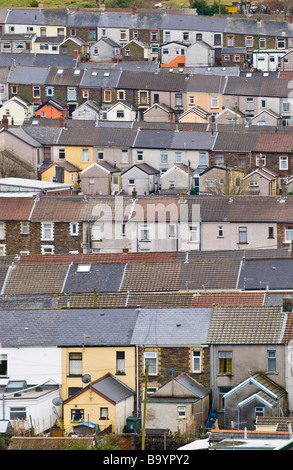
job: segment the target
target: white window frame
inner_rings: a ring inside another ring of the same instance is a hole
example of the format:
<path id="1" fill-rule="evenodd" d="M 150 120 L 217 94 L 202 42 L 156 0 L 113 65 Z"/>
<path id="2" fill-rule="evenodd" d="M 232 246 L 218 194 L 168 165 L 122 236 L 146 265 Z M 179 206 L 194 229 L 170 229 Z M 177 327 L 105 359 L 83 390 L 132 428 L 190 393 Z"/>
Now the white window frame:
<path id="1" fill-rule="evenodd" d="M 6 229 L 5 222 L 0 222 L 0 240 L 4 240 L 6 238 L 5 227 Z"/>
<path id="2" fill-rule="evenodd" d="M 279 170 L 288 170 L 288 156 L 279 156 Z"/>
<path id="3" fill-rule="evenodd" d="M 0 256 L 6 256 L 6 244 L 0 244 Z"/>
<path id="4" fill-rule="evenodd" d="M 201 373 L 202 361 L 201 351 L 195 350 L 193 350 L 192 353 L 192 372 L 195 373 Z"/>
<path id="5" fill-rule="evenodd" d="M 139 162 L 143 161 L 143 151 L 140 150 L 136 152 L 136 160 Z"/>
<path id="6" fill-rule="evenodd" d="M 84 163 L 88 163 L 89 161 L 89 149 L 87 148 L 83 148 L 82 151 L 82 162 Z"/>
<path id="7" fill-rule="evenodd" d="M 246 226 L 242 226 L 238 228 L 239 238 L 239 244 L 247 244 L 247 228 Z"/>
<path id="8" fill-rule="evenodd" d="M 196 226 L 189 226 L 189 242 L 192 243 L 197 243 L 198 241 L 198 227 Z"/>
<path id="9" fill-rule="evenodd" d="M 148 373 L 149 376 L 157 376 L 158 374 L 158 353 L 155 351 L 145 351 L 144 354 L 144 374 L 146 369 L 146 364 L 147 360 L 149 362 Z M 150 366 L 150 360 L 152 360 L 152 366 Z"/>
<path id="10" fill-rule="evenodd" d="M 177 409 L 177 418 L 180 419 L 186 419 L 186 406 L 178 406 Z"/>
<path id="11" fill-rule="evenodd" d="M 160 153 L 161 164 L 168 164 L 168 152 L 166 150 L 162 150 Z"/>
<path id="12" fill-rule="evenodd" d="M 145 224 L 140 226 L 140 241 L 144 242 L 149 241 L 150 241 L 150 230 L 149 225 Z"/>
<path id="13" fill-rule="evenodd" d="M 41 240 L 44 241 L 50 241 L 54 240 L 54 222 L 42 222 L 41 225 Z"/>
<path id="14" fill-rule="evenodd" d="M 285 238 L 284 243 L 291 243 L 292 240 L 293 242 L 293 226 L 285 226 L 284 235 L 285 233 Z M 288 236 L 289 235 L 291 236 Z"/>
<path id="15" fill-rule="evenodd" d="M 217 95 L 213 96 L 211 96 L 211 108 L 218 108 L 219 106 L 219 100 Z"/>
<path id="16" fill-rule="evenodd" d="M 55 246 L 53 245 L 41 245 L 41 254 L 44 255 L 53 255 L 55 250 Z"/>
<path id="17" fill-rule="evenodd" d="M 70 222 L 69 227 L 70 225 L 70 235 L 74 236 L 78 236 L 79 234 L 79 223 L 77 222 Z"/>
<path id="18" fill-rule="evenodd" d="M 256 156 L 256 166 L 259 167 L 260 165 L 261 160 L 262 162 L 262 167 L 265 167 L 266 165 L 266 156 L 261 154 L 257 155 Z"/>

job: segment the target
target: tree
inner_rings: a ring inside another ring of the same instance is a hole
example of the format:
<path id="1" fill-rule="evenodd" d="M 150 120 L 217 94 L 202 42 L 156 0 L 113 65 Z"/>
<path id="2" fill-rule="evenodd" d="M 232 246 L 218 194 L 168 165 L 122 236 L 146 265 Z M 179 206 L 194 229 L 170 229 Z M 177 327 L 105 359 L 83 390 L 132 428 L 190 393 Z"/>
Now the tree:
<path id="1" fill-rule="evenodd" d="M 205 0 L 194 0 L 191 4 L 191 8 L 195 8 L 197 10 L 197 14 L 199 15 L 208 16 L 212 16 L 216 14 L 223 14 L 227 13 L 227 10 L 225 6 L 215 0 L 213 4 L 212 5 L 208 5 Z"/>

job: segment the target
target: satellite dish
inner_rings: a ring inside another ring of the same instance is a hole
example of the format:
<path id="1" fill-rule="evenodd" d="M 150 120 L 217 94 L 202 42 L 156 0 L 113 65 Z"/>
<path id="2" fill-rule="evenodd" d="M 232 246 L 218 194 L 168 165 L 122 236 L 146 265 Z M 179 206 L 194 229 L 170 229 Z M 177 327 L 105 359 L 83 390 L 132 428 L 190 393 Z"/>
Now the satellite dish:
<path id="1" fill-rule="evenodd" d="M 63 402 L 62 398 L 58 397 L 55 397 L 52 401 L 52 403 L 56 406 L 60 406 Z"/>
<path id="2" fill-rule="evenodd" d="M 91 376 L 88 374 L 86 374 L 82 376 L 82 381 L 83 383 L 87 383 L 91 382 Z"/>
<path id="3" fill-rule="evenodd" d="M 169 375 L 173 376 L 175 373 L 175 369 L 172 365 L 170 368 L 169 366 L 166 370 L 166 373 Z"/>

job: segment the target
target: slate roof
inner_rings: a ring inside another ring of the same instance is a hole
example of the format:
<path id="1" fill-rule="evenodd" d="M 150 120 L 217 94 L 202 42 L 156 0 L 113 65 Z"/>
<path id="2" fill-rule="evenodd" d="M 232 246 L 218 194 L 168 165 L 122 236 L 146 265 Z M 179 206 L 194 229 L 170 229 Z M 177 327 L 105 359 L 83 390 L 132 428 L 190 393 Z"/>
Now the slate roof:
<path id="1" fill-rule="evenodd" d="M 64 311 L 62 317 L 62 323 L 58 337 L 58 346 L 92 346 L 97 345 L 102 346 L 108 346 L 119 345 L 123 346 L 130 345 L 132 334 L 137 318 L 138 313 L 136 309 L 116 309 L 69 309 Z"/>
<path id="2" fill-rule="evenodd" d="M 261 307 L 253 306 L 227 307 L 215 307 L 214 310 L 206 343 L 213 344 L 224 344 L 228 345 L 235 344 L 282 344 L 283 330 L 285 323 L 285 315 L 280 311 L 280 307 Z"/>
<path id="3" fill-rule="evenodd" d="M 235 77 L 229 76 L 228 78 L 226 87 L 224 91 L 224 95 L 235 95 L 250 96 L 273 97 L 282 97 L 287 98 L 290 90 L 290 80 L 281 80 L 277 78 L 259 77 L 249 77 L 245 76 Z"/>
<path id="4" fill-rule="evenodd" d="M 224 92 L 227 80 L 228 79 L 224 76 L 210 75 L 207 80 L 207 76 L 205 75 L 196 74 L 188 77 L 190 78 L 186 81 L 186 92 L 201 93 L 214 93 L 221 94 Z"/>
<path id="5" fill-rule="evenodd" d="M 81 81 L 84 74 L 84 70 L 72 68 L 59 66 L 60 67 L 51 67 L 46 77 L 45 82 L 46 85 L 57 86 L 80 86 Z M 78 70 L 80 70 L 80 74 L 73 73 Z M 59 69 L 64 71 L 61 73 L 57 73 Z"/>
<path id="6" fill-rule="evenodd" d="M 194 132 L 190 131 L 183 131 L 177 132 L 172 130 L 154 129 L 140 129 L 135 140 L 133 147 L 136 148 L 153 148 L 160 149 L 189 150 L 211 150 L 214 145 L 215 139 L 211 137 L 211 132 L 202 132 L 198 131 Z"/>
<path id="7" fill-rule="evenodd" d="M 50 71 L 49 67 L 24 66 L 23 66 L 19 65 L 11 69 L 8 77 L 7 82 L 13 84 L 44 85 Z M 33 78 L 33 83 L 32 81 Z"/>
<path id="8" fill-rule="evenodd" d="M 86 70 L 82 77 L 80 85 L 82 87 L 89 88 L 93 87 L 96 88 L 110 88 L 117 89 L 120 78 L 122 72 L 118 70 L 111 70 L 105 71 L 107 70 L 92 69 L 88 69 L 90 70 Z"/>
<path id="9" fill-rule="evenodd" d="M 89 146 L 110 147 L 130 147 L 133 143 L 137 132 L 135 129 L 115 128 L 109 127 L 111 128 L 81 127 L 80 129 L 75 127 L 72 127 L 62 130 L 57 144 L 67 146 L 80 146 L 84 145 Z"/>
<path id="10" fill-rule="evenodd" d="M 118 292 L 122 281 L 125 268 L 125 265 L 120 263 L 116 264 L 113 263 L 109 264 L 91 264 L 88 272 L 79 272 L 78 269 L 79 265 L 74 264 L 70 268 L 66 278 L 65 284 L 63 289 L 63 293 L 69 293 L 94 292 L 96 289 L 96 292 Z"/>
<path id="11" fill-rule="evenodd" d="M 252 151 L 255 149 L 258 139 L 258 133 L 241 132 L 237 132 L 221 131 L 216 135 L 213 151 L 224 152 L 224 151 L 231 152 L 247 152 Z"/>
<path id="12" fill-rule="evenodd" d="M 107 374 L 106 376 L 100 379 L 92 384 L 92 388 L 115 403 L 118 403 L 133 395 L 134 395 L 135 391 L 130 388 L 111 374 Z"/>
<path id="13" fill-rule="evenodd" d="M 256 260 L 246 260 L 242 267 L 237 287 L 240 289 L 249 290 L 253 289 L 256 290 L 265 290 L 268 285 L 269 290 L 288 290 L 293 289 L 293 259 Z"/>
<path id="14" fill-rule="evenodd" d="M 123 71 L 117 86 L 120 89 L 131 89 L 164 91 L 175 92 L 179 92 L 185 90 L 186 84 L 185 76 L 180 74 L 174 74 L 144 72 L 136 72 L 135 74 L 131 71 Z"/>
<path id="15" fill-rule="evenodd" d="M 212 314 L 212 309 L 195 309 L 191 308 L 183 309 L 180 308 L 176 309 L 144 309 L 140 310 L 131 340 L 131 344 L 137 344 L 147 346 L 178 346 L 199 345 L 206 344 L 207 336 Z"/>

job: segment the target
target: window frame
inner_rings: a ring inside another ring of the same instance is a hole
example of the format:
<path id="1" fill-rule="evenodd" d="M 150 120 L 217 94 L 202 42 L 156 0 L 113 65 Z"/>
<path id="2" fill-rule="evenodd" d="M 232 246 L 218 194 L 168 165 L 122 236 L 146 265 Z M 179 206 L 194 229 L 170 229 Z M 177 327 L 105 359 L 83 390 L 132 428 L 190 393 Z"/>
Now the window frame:
<path id="1" fill-rule="evenodd" d="M 53 241 L 54 239 L 54 222 L 41 222 L 41 240 L 44 241 Z M 46 233 L 49 232 L 49 234 Z"/>
<path id="2" fill-rule="evenodd" d="M 277 373 L 277 352 L 278 351 L 269 349 L 268 351 L 267 349 L 267 372 L 270 373 Z"/>
<path id="3" fill-rule="evenodd" d="M 155 351 L 144 351 L 143 363 L 144 367 L 144 373 L 145 375 L 146 366 L 146 362 L 149 362 L 148 375 L 151 376 L 157 376 L 158 374 L 158 353 Z M 150 359 L 152 359 L 153 364 L 150 368 Z"/>
<path id="4" fill-rule="evenodd" d="M 74 351 L 76 352 L 72 351 L 68 353 L 68 376 L 71 377 L 81 377 L 82 375 L 82 364 L 83 360 L 82 353 L 80 352 Z"/>
<path id="5" fill-rule="evenodd" d="M 195 373 L 201 373 L 202 367 L 202 352 L 199 350 L 193 350 L 192 353 L 192 372 Z M 198 367 L 195 367 L 195 363 L 198 362 Z"/>
<path id="6" fill-rule="evenodd" d="M 239 244 L 247 244 L 247 226 L 241 226 L 239 227 L 238 228 Z"/>
<path id="7" fill-rule="evenodd" d="M 232 351 L 222 350 L 218 352 L 218 375 L 232 375 L 232 374 L 233 368 L 232 370 L 233 362 L 233 355 Z"/>

